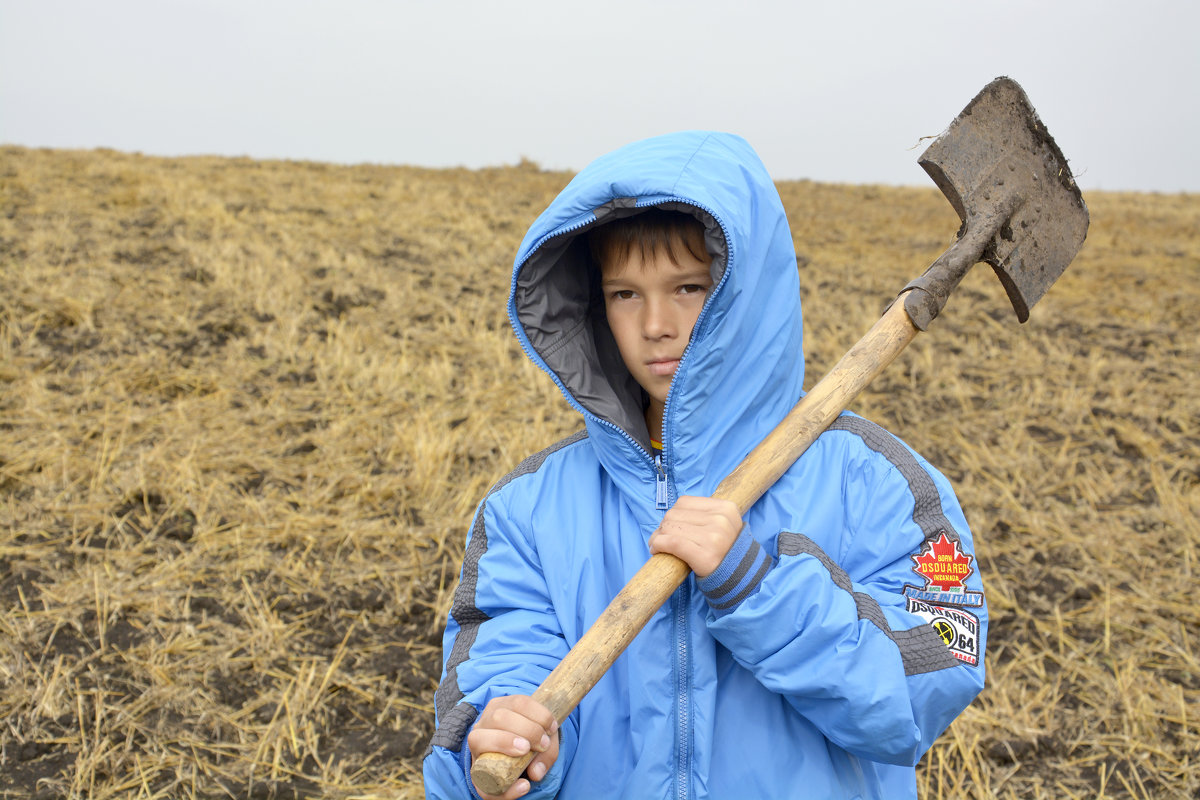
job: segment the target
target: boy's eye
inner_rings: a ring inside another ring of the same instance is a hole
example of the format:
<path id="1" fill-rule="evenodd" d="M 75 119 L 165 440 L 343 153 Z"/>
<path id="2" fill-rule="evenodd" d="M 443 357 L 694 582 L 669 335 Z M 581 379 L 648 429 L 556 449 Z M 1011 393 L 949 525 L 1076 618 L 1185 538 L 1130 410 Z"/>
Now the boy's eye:
<path id="1" fill-rule="evenodd" d="M 698 292 L 703 293 L 707 291 L 707 287 L 697 284 L 688 284 L 680 287 L 681 293 L 689 294 Z"/>
<path id="2" fill-rule="evenodd" d="M 631 290 L 620 290 L 613 292 L 614 299 L 620 299 L 625 300 L 630 299 L 634 296 L 634 292 Z"/>

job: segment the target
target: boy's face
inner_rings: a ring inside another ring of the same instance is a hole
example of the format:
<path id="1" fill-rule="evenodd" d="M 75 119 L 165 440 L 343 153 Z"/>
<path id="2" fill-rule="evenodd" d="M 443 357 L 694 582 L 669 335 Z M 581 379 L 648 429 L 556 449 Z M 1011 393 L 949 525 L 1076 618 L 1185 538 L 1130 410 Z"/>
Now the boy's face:
<path id="1" fill-rule="evenodd" d="M 700 261 L 682 247 L 677 247 L 674 260 L 669 252 L 660 248 L 644 259 L 639 247 L 633 247 L 623 262 L 603 264 L 601 283 L 608 321 L 625 365 L 638 383 L 649 394 L 652 407 L 661 412 L 674 374 L 707 295 L 713 284 L 708 263 Z"/>

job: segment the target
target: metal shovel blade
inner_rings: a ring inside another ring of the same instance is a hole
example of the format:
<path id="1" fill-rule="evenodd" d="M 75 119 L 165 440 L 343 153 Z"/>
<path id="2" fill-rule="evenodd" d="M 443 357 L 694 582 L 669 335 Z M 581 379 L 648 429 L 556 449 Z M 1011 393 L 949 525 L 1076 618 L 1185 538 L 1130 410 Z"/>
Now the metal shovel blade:
<path id="1" fill-rule="evenodd" d="M 994 218 L 999 208 L 1006 216 L 978 259 L 990 263 L 1004 286 L 1021 323 L 1028 319 L 1030 309 L 1067 268 L 1084 242 L 1089 222 L 1089 214 L 1064 156 L 1044 126 L 1021 87 L 1010 78 L 1000 77 L 988 84 L 919 158 L 919 162 L 956 209 L 963 224 L 960 236 L 977 221 Z"/>

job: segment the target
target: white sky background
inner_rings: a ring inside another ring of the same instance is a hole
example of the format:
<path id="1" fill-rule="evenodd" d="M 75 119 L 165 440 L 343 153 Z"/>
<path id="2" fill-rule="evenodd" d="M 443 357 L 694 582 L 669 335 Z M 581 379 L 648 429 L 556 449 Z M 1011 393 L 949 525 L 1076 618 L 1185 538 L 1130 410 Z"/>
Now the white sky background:
<path id="1" fill-rule="evenodd" d="M 602 153 L 646 136 L 687 128 L 725 129 L 748 138 L 776 179 L 932 185 L 916 162 L 926 136 L 936 136 L 989 80 L 1003 73 L 1021 83 L 1085 189 L 1200 192 L 1200 2 L 1090 0 L 759 2 L 679 0 L 401 2 L 393 0 L 0 0 L 0 143 L 59 148 L 104 147 L 162 155 L 217 154 L 324 161 L 471 167 L 512 164 L 525 156 L 546 168 L 578 169 Z"/>

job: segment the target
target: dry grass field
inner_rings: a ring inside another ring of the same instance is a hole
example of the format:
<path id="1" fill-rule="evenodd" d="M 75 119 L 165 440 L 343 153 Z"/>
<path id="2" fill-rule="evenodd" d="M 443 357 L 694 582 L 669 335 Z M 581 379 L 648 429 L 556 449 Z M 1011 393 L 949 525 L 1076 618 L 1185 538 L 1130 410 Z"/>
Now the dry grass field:
<path id="1" fill-rule="evenodd" d="M 491 483 L 522 459 L 580 425 L 548 379 L 524 361 L 503 315 L 511 259 L 525 227 L 570 177 L 529 164 L 480 172 L 2 148 L 0 159 L 0 798 L 403 798 L 420 796 L 420 757 L 430 734 L 442 628 L 473 507 Z M 987 689 L 925 757 L 919 772 L 924 798 L 1196 798 L 1200 788 L 1200 196 L 1091 193 L 1092 230 L 1082 254 L 1022 327 L 986 266 L 973 271 L 940 320 L 853 407 L 898 433 L 951 476 L 975 531 L 992 613 Z M 937 190 L 796 183 L 779 185 L 794 228 L 806 313 L 810 385 L 875 319 L 886 301 L 951 242 L 958 220 Z"/>

